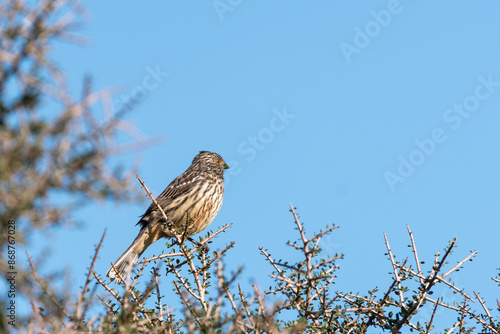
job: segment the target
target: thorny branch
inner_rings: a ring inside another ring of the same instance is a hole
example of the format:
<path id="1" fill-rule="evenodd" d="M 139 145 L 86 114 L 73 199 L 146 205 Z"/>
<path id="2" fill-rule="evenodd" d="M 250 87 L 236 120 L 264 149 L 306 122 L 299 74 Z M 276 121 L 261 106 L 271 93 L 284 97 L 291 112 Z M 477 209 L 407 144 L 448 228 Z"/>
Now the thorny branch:
<path id="1" fill-rule="evenodd" d="M 171 278 L 170 282 L 163 281 L 174 290 L 182 310 L 173 304 L 173 300 L 160 294 L 161 276 L 158 268 L 153 268 L 153 277 L 143 289 L 139 290 L 136 283 L 140 281 L 138 273 L 130 285 L 126 280 L 121 293 L 109 288 L 93 269 L 102 240 L 98 244 L 90 269 L 99 285 L 104 287 L 112 300 L 100 297 L 109 317 L 99 322 L 81 322 L 88 307 L 80 307 L 82 316 L 80 320 L 67 317 L 67 321 L 74 321 L 82 328 L 93 326 L 106 333 L 108 324 L 132 326 L 135 331 L 147 332 L 147 328 L 155 328 L 156 332 L 178 333 L 209 330 L 213 331 L 255 333 L 294 333 L 298 332 L 317 333 L 368 333 L 384 330 L 397 333 L 410 329 L 423 333 L 434 333 L 439 310 L 454 312 L 460 317 L 445 332 L 471 333 L 477 326 L 471 326 L 466 323 L 466 319 L 473 319 L 481 328 L 489 333 L 499 333 L 499 322 L 476 292 L 474 296 L 480 306 L 481 310 L 472 310 L 467 303 L 473 300 L 467 293 L 443 278 L 452 274 L 474 256 L 475 252 L 445 271 L 445 263 L 452 254 L 455 241 L 450 243 L 441 256 L 438 252 L 429 271 L 425 274 L 424 268 L 413 270 L 407 263 L 410 258 L 397 262 L 387 238 L 388 258 L 394 271 L 391 283 L 382 295 L 377 287 L 366 294 L 338 292 L 332 289 L 341 254 L 325 259 L 321 255 L 321 238 L 325 233 L 321 232 L 309 238 L 293 207 L 291 208 L 299 236 L 298 241 L 285 243 L 292 249 L 302 255 L 301 259 L 290 262 L 274 259 L 268 251 L 261 249 L 261 253 L 274 271 L 270 276 L 275 282 L 275 286 L 263 291 L 253 284 L 253 291 L 246 293 L 238 280 L 242 268 L 228 276 L 223 259 L 226 253 L 233 247 L 232 243 L 212 254 L 194 251 L 201 245 L 171 253 L 176 256 L 163 257 L 155 256 L 141 262 L 140 273 L 148 263 L 159 260 L 167 261 L 166 278 Z M 462 295 L 465 302 L 452 304 L 442 298 L 434 300 L 428 296 L 431 289 L 439 284 Z M 414 317 L 428 301 L 430 309 L 426 321 L 413 322 Z M 275 316 L 282 311 L 296 312 L 296 320 L 284 322 Z M 152 291 L 156 291 L 155 308 L 146 307 Z M 85 284 L 79 299 L 88 300 L 89 290 Z M 417 251 L 413 235 L 409 233 L 413 254 Z M 34 312 L 33 319 L 43 319 L 41 312 Z M 402 301 L 397 294 L 401 291 L 406 291 Z M 34 310 L 39 307 L 33 299 L 31 303 Z M 272 305 L 266 300 L 274 295 Z M 201 243 L 214 235 L 210 233 Z M 419 262 L 418 256 L 414 256 L 414 261 Z M 217 234 L 228 228 L 223 227 Z M 334 231 L 335 227 L 326 230 Z"/>

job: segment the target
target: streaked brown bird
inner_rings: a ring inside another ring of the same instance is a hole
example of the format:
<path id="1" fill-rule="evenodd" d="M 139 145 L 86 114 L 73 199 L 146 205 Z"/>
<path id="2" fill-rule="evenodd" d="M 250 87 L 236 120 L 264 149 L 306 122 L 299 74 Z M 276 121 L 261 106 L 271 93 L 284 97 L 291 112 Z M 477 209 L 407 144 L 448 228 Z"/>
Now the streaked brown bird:
<path id="1" fill-rule="evenodd" d="M 208 226 L 219 212 L 223 201 L 224 186 L 223 173 L 228 166 L 219 154 L 206 151 L 201 151 L 193 160 L 188 169 L 171 182 L 163 192 L 156 199 L 174 228 L 181 228 L 190 217 L 192 222 L 188 223 L 187 237 L 191 236 L 200 232 Z M 164 227 L 167 223 L 153 202 L 140 219 L 137 225 L 142 225 L 139 233 L 131 245 L 118 259 L 114 265 L 123 278 L 127 274 L 130 268 L 150 245 L 161 238 L 170 238 L 175 236 Z M 112 267 L 105 274 L 113 280 L 118 276 Z"/>

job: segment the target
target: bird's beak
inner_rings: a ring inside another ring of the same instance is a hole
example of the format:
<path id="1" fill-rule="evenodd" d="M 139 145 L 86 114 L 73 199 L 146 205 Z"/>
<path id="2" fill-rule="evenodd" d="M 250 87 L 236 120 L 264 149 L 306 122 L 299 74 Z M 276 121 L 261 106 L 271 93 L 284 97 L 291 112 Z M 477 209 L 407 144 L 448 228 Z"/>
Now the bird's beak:
<path id="1" fill-rule="evenodd" d="M 223 165 L 224 169 L 229 169 L 229 165 L 228 167 L 227 163 L 223 163 L 225 164 Z"/>

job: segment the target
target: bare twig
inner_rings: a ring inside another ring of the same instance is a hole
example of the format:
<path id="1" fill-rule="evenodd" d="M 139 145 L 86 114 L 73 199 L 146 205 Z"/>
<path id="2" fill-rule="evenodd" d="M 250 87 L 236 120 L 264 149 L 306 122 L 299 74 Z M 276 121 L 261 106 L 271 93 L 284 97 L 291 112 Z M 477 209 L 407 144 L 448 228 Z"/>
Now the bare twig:
<path id="1" fill-rule="evenodd" d="M 85 306 L 83 311 L 81 310 L 85 294 L 88 290 L 88 285 L 91 281 L 91 277 L 95 263 L 106 233 L 106 230 L 105 230 L 96 248 L 86 279 L 83 289 L 79 293 L 76 311 L 75 312 L 75 317 L 78 321 L 77 328 L 80 327 L 83 320 L 83 316 L 86 312 L 89 306 L 90 306 L 90 302 L 87 302 Z"/>
<path id="2" fill-rule="evenodd" d="M 141 178 L 136 173 L 136 177 L 139 181 L 141 185 L 146 192 L 148 196 L 155 205 L 163 217 L 166 223 L 166 225 L 169 229 L 175 238 L 178 244 L 182 244 L 182 240 L 181 235 L 180 235 L 174 231 L 176 230 L 173 229 L 171 220 L 168 218 L 163 209 L 159 204 L 145 184 Z"/>
<path id="3" fill-rule="evenodd" d="M 94 272 L 96 271 L 92 271 L 93 274 L 95 278 L 99 283 L 102 286 L 119 302 L 123 305 L 123 301 L 121 297 L 112 289 L 103 281 L 99 278 L 99 276 Z"/>
<path id="4" fill-rule="evenodd" d="M 397 266 L 394 260 L 394 258 L 387 238 L 386 233 L 384 233 L 384 237 L 386 246 L 393 269 L 393 270 L 398 288 L 398 293 L 400 300 L 401 307 L 406 309 L 406 305 L 404 304 L 404 300 L 403 291 L 401 287 L 401 281 L 398 274 L 397 270 Z"/>
<path id="5" fill-rule="evenodd" d="M 436 280 L 448 286 L 467 298 L 473 302 L 474 302 L 474 300 L 462 290 L 457 287 L 453 284 L 445 280 L 439 276 L 435 276 L 435 280 Z M 429 280 L 429 277 L 426 277 L 414 271 L 409 268 L 400 266 L 398 265 L 401 269 L 419 278 L 422 282 L 423 279 L 424 281 Z"/>
<path id="6" fill-rule="evenodd" d="M 182 253 L 171 253 L 169 254 L 162 254 L 157 256 L 151 257 L 153 258 L 148 258 L 142 261 L 138 262 L 137 261 L 134 265 L 146 264 L 160 259 L 171 257 L 176 257 L 181 256 L 184 254 Z"/>
<path id="7" fill-rule="evenodd" d="M 427 324 L 427 328 L 425 333 L 428 334 L 432 328 L 432 324 L 439 304 L 436 302 L 432 313 L 431 318 Z M 439 302 L 439 299 L 438 300 Z"/>
<path id="8" fill-rule="evenodd" d="M 453 272 L 459 269 L 465 262 L 469 260 L 478 253 L 475 251 L 471 253 L 471 254 L 461 261 L 455 266 L 446 273 L 440 276 L 443 278 L 447 277 L 449 275 Z"/>
<path id="9" fill-rule="evenodd" d="M 156 290 L 158 306 L 158 314 L 159 312 L 158 319 L 161 321 L 163 321 L 163 309 L 161 300 L 161 296 L 159 286 L 157 270 L 155 267 L 153 275 L 154 275 L 154 277 Z"/>
<path id="10" fill-rule="evenodd" d="M 245 312 L 250 323 L 251 328 L 255 328 L 255 325 L 253 321 L 252 322 L 252 317 L 250 312 L 247 306 L 247 302 L 245 300 L 244 295 L 241 289 L 241 287 L 238 283 L 238 289 L 241 302 L 242 305 Z"/>
<path id="11" fill-rule="evenodd" d="M 410 238 L 411 242 L 412 250 L 414 254 L 417 271 L 419 275 L 422 275 L 422 272 L 420 267 L 420 263 L 417 252 L 416 246 L 414 240 L 412 231 L 411 231 L 409 226 L 407 224 L 407 228 Z M 419 277 L 421 285 L 425 284 L 424 283 L 423 279 Z"/>
<path id="12" fill-rule="evenodd" d="M 482 300 L 479 296 L 474 290 L 473 292 L 477 299 L 480 303 L 483 309 L 487 315 L 489 319 L 491 324 L 495 323 L 494 322 L 493 318 L 492 318 L 490 313 L 488 309 L 485 305 Z"/>
<path id="13" fill-rule="evenodd" d="M 50 299 L 55 306 L 70 320 L 71 320 L 71 316 L 70 315 L 54 296 L 52 293 L 42 280 L 41 280 L 36 271 L 35 266 L 28 252 L 29 251 L 26 251 L 26 255 L 28 259 L 33 275 L 35 279 L 38 283 L 44 292 Z"/>

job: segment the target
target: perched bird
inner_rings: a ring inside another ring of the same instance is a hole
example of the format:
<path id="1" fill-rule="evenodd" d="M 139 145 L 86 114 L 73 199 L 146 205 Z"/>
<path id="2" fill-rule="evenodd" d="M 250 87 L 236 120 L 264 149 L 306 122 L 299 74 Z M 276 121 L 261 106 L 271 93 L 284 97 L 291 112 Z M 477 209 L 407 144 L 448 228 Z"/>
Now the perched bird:
<path id="1" fill-rule="evenodd" d="M 223 172 L 228 166 L 219 154 L 206 151 L 201 151 L 193 160 L 188 169 L 172 181 L 162 193 L 156 199 L 168 218 L 168 223 L 176 229 L 186 225 L 188 237 L 204 230 L 212 221 L 220 210 L 223 200 L 224 189 L 223 184 Z M 123 278 L 143 252 L 153 243 L 161 238 L 170 238 L 174 236 L 166 227 L 167 222 L 153 202 L 140 219 L 137 225 L 142 225 L 139 233 L 129 248 L 119 257 L 114 266 Z M 105 274 L 113 280 L 118 276 L 112 266 Z"/>

